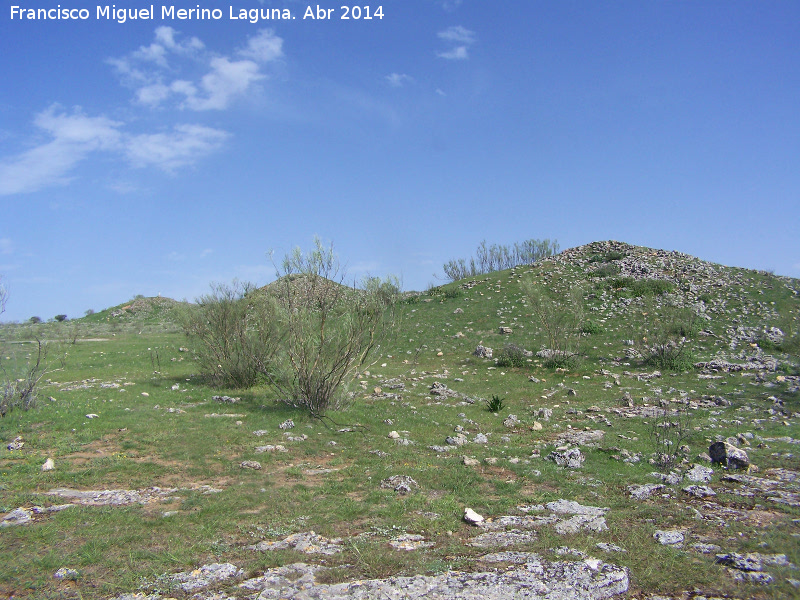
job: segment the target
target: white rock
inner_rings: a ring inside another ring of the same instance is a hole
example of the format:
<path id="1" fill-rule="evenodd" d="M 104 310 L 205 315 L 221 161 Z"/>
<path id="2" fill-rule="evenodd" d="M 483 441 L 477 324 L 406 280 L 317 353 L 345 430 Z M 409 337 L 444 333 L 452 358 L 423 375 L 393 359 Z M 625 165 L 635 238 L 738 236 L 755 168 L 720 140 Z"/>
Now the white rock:
<path id="1" fill-rule="evenodd" d="M 484 521 L 484 517 L 483 517 L 470 508 L 465 508 L 464 517 L 463 517 L 465 521 L 471 524 L 476 525 Z"/>
<path id="2" fill-rule="evenodd" d="M 90 413 L 85 415 L 85 417 L 89 419 L 99 418 L 99 415 L 94 413 Z"/>
<path id="3" fill-rule="evenodd" d="M 52 458 L 48 458 L 42 466 L 41 469 L 43 472 L 46 471 L 54 470 L 55 468 L 54 462 Z"/>

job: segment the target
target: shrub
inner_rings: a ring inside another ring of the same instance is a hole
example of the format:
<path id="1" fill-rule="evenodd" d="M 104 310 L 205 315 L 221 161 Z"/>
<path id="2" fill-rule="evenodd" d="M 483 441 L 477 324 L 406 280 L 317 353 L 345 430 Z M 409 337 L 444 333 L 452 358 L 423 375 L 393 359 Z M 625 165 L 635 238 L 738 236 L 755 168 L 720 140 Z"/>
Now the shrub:
<path id="1" fill-rule="evenodd" d="M 547 345 L 545 349 L 538 354 L 544 357 L 544 365 L 550 368 L 559 368 L 574 367 L 578 362 L 581 343 L 581 333 L 584 317 L 583 288 L 574 285 L 566 294 L 557 295 L 553 290 L 549 292 L 536 285 L 530 279 L 523 281 L 522 286 L 534 315 L 545 334 Z"/>
<path id="2" fill-rule="evenodd" d="M 40 317 L 36 316 L 32 316 L 29 320 L 30 323 L 34 324 L 38 324 L 42 322 L 42 320 Z"/>
<path id="3" fill-rule="evenodd" d="M 322 417 L 328 409 L 343 409 L 348 403 L 347 387 L 361 368 L 367 363 L 396 324 L 396 307 L 399 294 L 399 283 L 396 278 L 366 280 L 360 289 L 343 285 L 345 274 L 331 246 L 325 248 L 317 238 L 314 250 L 305 254 L 298 248 L 285 257 L 278 271 L 279 278 L 271 293 L 280 340 L 279 347 L 270 360 L 260 366 L 260 371 L 286 403 L 306 409 L 314 416 Z"/>
<path id="4" fill-rule="evenodd" d="M 527 264 L 532 264 L 545 257 L 555 255 L 559 250 L 559 243 L 555 240 L 548 240 L 530 239 L 520 243 L 516 243 L 512 246 L 494 244 L 488 247 L 484 240 L 477 249 L 476 256 L 469 259 L 459 259 L 451 260 L 443 265 L 445 276 L 451 281 L 455 281 Z"/>
<path id="5" fill-rule="evenodd" d="M 693 431 L 692 424 L 692 414 L 686 405 L 681 405 L 671 410 L 667 407 L 658 411 L 656 416 L 652 419 L 649 435 L 650 441 L 654 450 L 654 465 L 663 470 L 669 470 L 681 461 L 683 457 L 682 446 L 692 438 Z"/>
<path id="6" fill-rule="evenodd" d="M 462 291 L 457 288 L 452 288 L 444 291 L 444 299 L 454 299 L 458 298 L 462 295 Z"/>
<path id="7" fill-rule="evenodd" d="M 54 317 L 57 322 L 63 322 L 67 320 L 67 315 L 65 314 L 59 314 Z"/>
<path id="8" fill-rule="evenodd" d="M 485 401 L 486 410 L 490 412 L 495 413 L 501 411 L 504 407 L 504 399 L 496 395 L 492 395 L 491 399 Z"/>
<path id="9" fill-rule="evenodd" d="M 594 335 L 602 333 L 604 330 L 602 326 L 598 323 L 591 320 L 587 320 L 581 327 L 581 332 L 588 335 Z"/>
<path id="10" fill-rule="evenodd" d="M 201 372 L 214 385 L 239 388 L 252 386 L 258 381 L 261 365 L 269 362 L 276 350 L 280 335 L 275 328 L 274 310 L 269 301 L 263 294 L 252 294 L 254 288 L 249 284 L 234 281 L 232 285 L 212 284 L 212 292 L 199 298 L 196 306 L 185 309 L 181 315 L 181 324 L 188 338 Z"/>
<path id="11" fill-rule="evenodd" d="M 656 306 L 654 301 L 645 303 L 641 320 L 632 334 L 633 339 L 638 340 L 638 348 L 644 359 L 645 364 L 669 371 L 680 372 L 692 369 L 695 361 L 691 338 L 699 328 L 699 318 L 693 310 L 666 303 L 661 306 Z"/>
<path id="12" fill-rule="evenodd" d="M 618 295 L 632 297 L 657 296 L 671 292 L 675 286 L 669 281 L 658 279 L 645 279 L 637 280 L 631 277 L 625 277 L 623 278 L 615 278 L 608 281 L 607 287 L 615 291 Z"/>
<path id="13" fill-rule="evenodd" d="M 526 359 L 523 348 L 520 347 L 514 344 L 507 344 L 498 352 L 497 359 L 497 366 L 505 368 L 520 368 L 526 365 Z"/>
<path id="14" fill-rule="evenodd" d="M 621 269 L 618 265 L 614 264 L 606 264 L 588 273 L 588 276 L 594 278 L 603 278 L 615 276 L 620 273 Z"/>

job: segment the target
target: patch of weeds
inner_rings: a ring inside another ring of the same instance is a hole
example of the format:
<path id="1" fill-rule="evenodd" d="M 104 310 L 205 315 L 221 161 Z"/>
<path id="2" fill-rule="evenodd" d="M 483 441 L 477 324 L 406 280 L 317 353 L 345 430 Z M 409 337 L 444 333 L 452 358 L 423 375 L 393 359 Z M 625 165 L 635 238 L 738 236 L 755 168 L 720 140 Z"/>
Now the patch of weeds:
<path id="1" fill-rule="evenodd" d="M 588 273 L 588 277 L 597 278 L 603 278 L 612 277 L 618 275 L 621 271 L 621 266 L 614 264 L 606 264 Z"/>
<path id="2" fill-rule="evenodd" d="M 591 320 L 587 320 L 581 327 L 581 332 L 588 335 L 596 335 L 601 333 L 605 330 L 600 324 L 596 322 Z"/>
<path id="3" fill-rule="evenodd" d="M 503 349 L 498 352 L 497 359 L 497 366 L 504 368 L 520 368 L 526 365 L 526 359 L 523 348 L 520 347 L 514 344 L 506 344 Z"/>
<path id="4" fill-rule="evenodd" d="M 413 295 L 408 296 L 402 300 L 402 303 L 408 305 L 416 305 L 420 303 L 420 296 L 415 294 Z"/>
<path id="5" fill-rule="evenodd" d="M 692 436 L 693 432 L 692 426 L 691 413 L 686 405 L 681 405 L 673 409 L 666 407 L 652 420 L 649 436 L 654 452 L 655 467 L 667 471 L 682 461 L 684 454 L 685 446 Z"/>
<path id="6" fill-rule="evenodd" d="M 498 396 L 493 394 L 491 399 L 485 401 L 486 410 L 493 413 L 501 411 L 504 407 L 504 399 Z"/>
<path id="7" fill-rule="evenodd" d="M 621 278 L 615 278 L 608 281 L 607 287 L 612 290 L 619 296 L 630 297 L 659 296 L 670 292 L 674 290 L 674 285 L 669 281 L 658 279 L 645 279 L 637 280 L 631 277 L 625 277 Z"/>
<path id="8" fill-rule="evenodd" d="M 444 299 L 454 299 L 458 298 L 462 296 L 462 291 L 457 288 L 452 288 L 444 291 Z"/>

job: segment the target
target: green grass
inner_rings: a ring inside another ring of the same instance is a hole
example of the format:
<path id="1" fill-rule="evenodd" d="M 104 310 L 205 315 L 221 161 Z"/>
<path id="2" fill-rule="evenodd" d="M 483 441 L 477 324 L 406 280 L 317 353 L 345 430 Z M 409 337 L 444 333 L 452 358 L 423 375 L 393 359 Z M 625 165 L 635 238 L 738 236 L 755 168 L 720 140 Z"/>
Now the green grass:
<path id="1" fill-rule="evenodd" d="M 766 588 L 736 586 L 710 555 L 661 547 L 651 539 L 656 528 L 682 528 L 729 551 L 782 553 L 799 565 L 797 509 L 733 494 L 718 468 L 712 483 L 724 508 L 768 514 L 769 524 L 728 519 L 726 527 L 695 519 L 684 503 L 656 496 L 638 504 L 629 499 L 627 485 L 651 483 L 652 419 L 617 416 L 626 391 L 638 406 L 686 397 L 724 396 L 730 407 L 690 408 L 690 461 L 716 439 L 750 431 L 765 438 L 800 437 L 800 399 L 783 376 L 797 369 L 790 354 L 774 350 L 787 365 L 769 378 L 770 388 L 738 373 L 702 380 L 694 370 L 664 370 L 661 378 L 641 381 L 635 375 L 654 368 L 627 354 L 631 325 L 646 311 L 644 299 L 670 291 L 691 303 L 702 299 L 711 318 L 700 325 L 713 336 L 692 332 L 692 350 L 699 361 L 728 350 L 724 335 L 736 315 L 747 328 L 781 323 L 797 314 L 796 281 L 725 266 L 696 289 L 670 271 L 674 284 L 604 281 L 585 289 L 586 319 L 580 361 L 552 371 L 540 357 L 504 365 L 472 356 L 478 343 L 494 348 L 499 359 L 506 344 L 536 353 L 544 341 L 520 286 L 522 276 L 557 290 L 589 282 L 585 266 L 638 256 L 647 261 L 648 251 L 631 248 L 613 259 L 600 247 L 586 249 L 586 263 L 543 261 L 536 266 L 489 274 L 470 287 L 451 283 L 403 304 L 403 329 L 351 388 L 356 394 L 350 410 L 330 414 L 333 423 L 319 421 L 278 402 L 266 388 L 220 391 L 203 382 L 165 303 L 125 316 L 110 316 L 130 302 L 73 322 L 0 327 L 4 364 L 23 365 L 31 345 L 19 343 L 38 333 L 64 342 L 69 354 L 64 370 L 49 375 L 35 410 L 12 412 L 0 422 L 0 510 L 63 503 L 46 492 L 55 488 L 106 489 L 182 488 L 171 501 L 124 507 L 76 507 L 38 518 L 33 525 L 1 529 L 0 593 L 31 598 L 67 598 L 52 574 L 63 565 L 81 571 L 74 588 L 87 600 L 133 591 L 163 574 L 188 570 L 209 562 L 233 562 L 252 575 L 279 564 L 319 559 L 292 552 L 254 553 L 246 545 L 306 530 L 344 539 L 345 552 L 326 559 L 329 581 L 474 569 L 473 558 L 486 552 L 463 543 L 474 531 L 460 520 L 466 505 L 486 516 L 518 514 L 517 506 L 566 499 L 609 508 L 607 531 L 561 537 L 545 526 L 528 549 L 555 560 L 552 548 L 566 545 L 630 568 L 634 592 L 668 594 L 696 588 L 708 596 L 781 598 L 796 593 L 785 580 L 793 572 L 775 569 L 777 583 Z M 567 429 L 604 429 L 600 448 L 583 448 L 587 460 L 579 471 L 569 472 L 544 459 Z M 796 445 L 773 441 L 746 449 L 762 473 L 773 466 L 797 470 Z M 428 447 L 443 444 L 457 426 L 489 437 L 487 445 L 469 444 L 444 455 Z M 402 532 L 424 534 L 436 547 L 415 553 L 395 552 L 385 542 Z M 410 475 L 421 486 L 405 497 L 380 487 L 381 480 L 396 474 Z M 400 399 L 376 396 L 372 390 L 391 378 L 406 383 Z M 435 380 L 475 401 L 430 396 Z M 290 434 L 309 436 L 304 442 L 289 442 L 277 426 L 290 417 L 296 423 Z M 625 547 L 628 552 L 605 556 L 594 544 L 605 541 Z M 255 453 L 256 445 L 285 444 L 288 453 Z M 210 399 L 219 393 L 242 398 L 237 404 L 219 405 Z M 485 399 L 503 398 L 502 414 L 486 411 Z M 415 443 L 402 447 L 386 436 L 394 429 Z M 643 458 L 631 465 L 612 458 L 623 450 Z M 26 441 L 22 451 L 8 452 L 4 446 L 18 435 Z M 243 460 L 259 460 L 262 470 L 240 469 Z M 774 414 L 773 396 L 783 399 L 785 414 Z M 81 328 L 74 345 L 65 333 L 68 326 Z M 511 413 L 521 422 L 511 430 L 502 422 Z M 480 460 L 478 467 L 463 466 L 464 454 Z M 40 471 L 48 456 L 55 460 L 55 471 Z M 554 411 L 549 422 L 536 414 L 541 407 Z M 209 485 L 223 491 L 205 495 L 199 485 Z M 238 413 L 242 417 L 205 417 L 213 413 Z M 500 335 L 499 326 L 512 327 L 512 335 Z M 669 493 L 682 499 L 680 486 Z"/>

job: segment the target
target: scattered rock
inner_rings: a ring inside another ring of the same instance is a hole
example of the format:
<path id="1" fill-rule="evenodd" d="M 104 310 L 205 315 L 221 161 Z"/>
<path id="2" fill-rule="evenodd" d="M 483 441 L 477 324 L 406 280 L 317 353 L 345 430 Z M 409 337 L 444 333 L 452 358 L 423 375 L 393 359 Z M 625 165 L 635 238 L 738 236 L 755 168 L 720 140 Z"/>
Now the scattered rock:
<path id="1" fill-rule="evenodd" d="M 684 536 L 683 532 L 675 530 L 670 530 L 666 531 L 662 530 L 657 530 L 653 535 L 654 539 L 661 544 L 670 546 L 681 547 L 684 541 Z"/>
<path id="2" fill-rule="evenodd" d="M 24 442 L 22 436 L 17 436 L 14 440 L 7 445 L 7 450 L 12 451 L 21 450 L 24 445 Z"/>
<path id="3" fill-rule="evenodd" d="M 419 488 L 419 484 L 414 479 L 409 476 L 403 475 L 394 475 L 381 481 L 380 486 L 383 489 L 392 489 L 400 495 L 404 495 L 409 493 L 414 489 Z"/>
<path id="4" fill-rule="evenodd" d="M 225 404 L 232 404 L 237 403 L 242 399 L 239 397 L 232 397 L 225 395 L 215 395 L 211 397 L 214 401 Z"/>
<path id="5" fill-rule="evenodd" d="M 255 545 L 247 547 L 251 550 L 262 551 L 269 551 L 291 549 L 307 554 L 317 554 L 332 555 L 343 551 L 340 538 L 328 539 L 311 531 L 309 532 L 292 534 L 284 539 L 277 541 L 262 541 Z"/>
<path id="6" fill-rule="evenodd" d="M 18 525 L 24 525 L 30 523 L 33 518 L 33 512 L 29 509 L 20 507 L 7 514 L 0 523 L 0 527 L 6 527 Z"/>
<path id="7" fill-rule="evenodd" d="M 714 442 L 709 448 L 709 454 L 713 463 L 718 463 L 730 469 L 744 469 L 748 467 L 750 463 L 747 453 L 743 450 L 736 447 L 726 442 Z"/>
<path id="8" fill-rule="evenodd" d="M 463 519 L 468 523 L 474 525 L 478 525 L 484 521 L 484 517 L 480 515 L 470 508 L 465 508 Z"/>
<path id="9" fill-rule="evenodd" d="M 472 458 L 467 456 L 463 456 L 462 461 L 465 466 L 478 466 L 480 463 L 480 461 L 474 458 Z"/>
<path id="10" fill-rule="evenodd" d="M 509 414 L 503 422 L 503 425 L 508 428 L 512 428 L 516 427 L 520 425 L 520 421 L 518 417 L 514 414 Z"/>
<path id="11" fill-rule="evenodd" d="M 90 413 L 85 415 L 85 417 L 88 419 L 92 419 L 99 418 L 99 415 L 94 413 Z"/>
<path id="12" fill-rule="evenodd" d="M 432 547 L 436 544 L 432 542 L 425 541 L 424 536 L 416 534 L 404 534 L 389 541 L 390 546 L 397 550 L 406 551 L 414 551 L 423 548 Z"/>
<path id="13" fill-rule="evenodd" d="M 62 567 L 54 573 L 54 578 L 64 580 L 76 581 L 79 577 L 79 571 L 70 568 Z"/>
<path id="14" fill-rule="evenodd" d="M 476 357 L 490 359 L 493 357 L 493 348 L 484 347 L 483 345 L 478 345 L 476 349 L 473 353 Z"/>
<path id="15" fill-rule="evenodd" d="M 716 496 L 716 492 L 708 486 L 695 485 L 691 485 L 684 488 L 683 487 L 683 491 L 695 497 L 699 498 L 703 498 L 712 496 Z"/>
<path id="16" fill-rule="evenodd" d="M 265 445 L 261 446 L 257 446 L 255 449 L 255 453 L 276 452 L 284 452 L 282 453 L 288 452 L 287 448 L 282 445 Z"/>
<path id="17" fill-rule="evenodd" d="M 644 500 L 648 498 L 657 491 L 666 487 L 662 484 L 647 484 L 643 485 L 629 485 L 628 489 L 631 498 L 638 500 Z"/>
<path id="18" fill-rule="evenodd" d="M 500 326 L 502 327 L 499 327 L 499 332 L 501 335 L 505 335 L 513 333 L 513 332 L 512 328 L 504 326 Z"/>
<path id="19" fill-rule="evenodd" d="M 240 463 L 240 467 L 243 468 L 258 470 L 262 469 L 262 465 L 256 461 L 245 460 Z"/>
<path id="20" fill-rule="evenodd" d="M 287 419 L 287 420 L 280 424 L 279 427 L 280 429 L 285 431 L 286 430 L 291 429 L 295 427 L 295 425 L 292 419 Z"/>
<path id="21" fill-rule="evenodd" d="M 46 471 L 50 471 L 55 469 L 55 465 L 53 459 L 49 457 L 41 467 L 41 471 L 46 472 Z"/>
<path id="22" fill-rule="evenodd" d="M 684 476 L 684 478 L 694 482 L 707 483 L 711 481 L 714 472 L 711 468 L 700 465 L 694 465 Z"/>
<path id="23" fill-rule="evenodd" d="M 180 573 L 166 577 L 167 581 L 188 593 L 234 578 L 244 576 L 244 571 L 229 563 L 213 563 L 215 564 L 204 565 L 199 568 L 192 571 Z"/>
<path id="24" fill-rule="evenodd" d="M 581 453 L 579 448 L 572 448 L 562 451 L 554 450 L 545 458 L 548 460 L 552 460 L 559 466 L 574 469 L 580 468 L 585 460 L 585 456 Z"/>
<path id="25" fill-rule="evenodd" d="M 481 548 L 502 547 L 520 544 L 531 543 L 537 539 L 535 531 L 523 531 L 516 529 L 505 531 L 488 532 L 476 536 L 469 541 L 468 545 Z"/>

